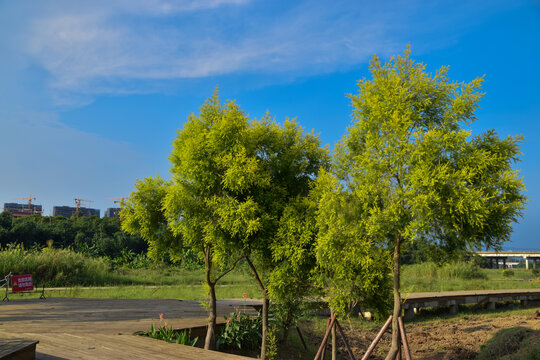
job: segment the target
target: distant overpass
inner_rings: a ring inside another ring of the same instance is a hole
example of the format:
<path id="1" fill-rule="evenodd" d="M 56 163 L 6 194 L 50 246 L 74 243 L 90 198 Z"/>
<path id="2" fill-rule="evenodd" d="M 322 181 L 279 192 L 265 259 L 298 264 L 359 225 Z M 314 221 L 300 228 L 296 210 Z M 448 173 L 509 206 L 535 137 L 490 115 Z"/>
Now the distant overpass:
<path id="1" fill-rule="evenodd" d="M 490 260 L 493 265 L 494 260 L 498 268 L 501 259 L 503 263 L 503 267 L 506 267 L 506 260 L 509 258 L 523 258 L 525 261 L 526 269 L 529 269 L 529 260 L 533 260 L 533 267 L 536 268 L 536 261 L 540 259 L 540 251 L 477 251 L 476 254 L 480 256 L 484 257 Z"/>

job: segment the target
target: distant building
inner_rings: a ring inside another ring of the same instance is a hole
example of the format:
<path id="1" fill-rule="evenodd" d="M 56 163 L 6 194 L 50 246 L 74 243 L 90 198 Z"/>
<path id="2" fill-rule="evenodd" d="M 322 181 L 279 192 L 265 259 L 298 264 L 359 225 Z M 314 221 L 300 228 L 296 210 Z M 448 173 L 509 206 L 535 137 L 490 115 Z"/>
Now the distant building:
<path id="1" fill-rule="evenodd" d="M 54 206 L 53 209 L 53 216 L 63 216 L 67 218 L 69 218 L 73 216 L 77 210 L 76 207 L 64 206 Z M 90 216 L 95 215 L 99 217 L 100 215 L 100 210 L 98 209 L 94 209 L 90 208 L 80 207 L 78 211 L 84 216 Z"/>
<path id="2" fill-rule="evenodd" d="M 116 218 L 120 218 L 120 215 L 119 215 L 121 208 L 117 207 L 118 208 L 107 208 L 105 216 L 107 217 Z"/>
<path id="3" fill-rule="evenodd" d="M 38 214 L 42 214 L 42 205 L 37 205 L 31 204 L 30 206 L 27 204 L 8 203 L 4 203 L 4 211 L 11 213 L 15 217 L 21 217 L 33 215 Z"/>

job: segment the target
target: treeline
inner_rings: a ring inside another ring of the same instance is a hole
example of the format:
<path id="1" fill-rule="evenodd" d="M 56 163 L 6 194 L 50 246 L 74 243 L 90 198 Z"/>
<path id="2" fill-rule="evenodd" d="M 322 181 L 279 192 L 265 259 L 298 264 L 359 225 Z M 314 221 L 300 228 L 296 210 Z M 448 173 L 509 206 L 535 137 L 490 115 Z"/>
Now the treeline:
<path id="1" fill-rule="evenodd" d="M 36 215 L 18 218 L 13 217 L 9 212 L 4 211 L 0 215 L 0 245 L 3 249 L 14 244 L 21 245 L 28 249 L 35 247 L 43 248 L 49 246 L 56 248 L 70 248 L 76 251 L 87 255 L 114 258 L 121 256 L 123 252 L 131 252 L 136 254 L 147 253 L 147 244 L 139 235 L 125 233 L 121 228 L 120 219 L 106 217 L 102 218 L 95 216 L 86 217 L 82 216 L 69 218 L 61 216 L 56 217 Z"/>

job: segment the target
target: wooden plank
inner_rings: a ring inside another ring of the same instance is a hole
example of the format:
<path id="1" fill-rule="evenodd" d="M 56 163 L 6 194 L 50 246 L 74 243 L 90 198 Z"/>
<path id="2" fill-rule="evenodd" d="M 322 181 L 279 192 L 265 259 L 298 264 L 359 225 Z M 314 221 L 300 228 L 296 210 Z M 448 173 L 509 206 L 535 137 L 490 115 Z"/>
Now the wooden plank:
<path id="1" fill-rule="evenodd" d="M 83 359 L 87 360 L 94 359 L 123 359 L 130 360 L 141 358 L 164 360 L 174 358 L 180 360 L 200 359 L 217 360 L 243 360 L 251 358 L 218 352 L 182 345 L 169 343 L 163 341 L 135 335 L 77 334 L 68 334 L 52 333 L 44 334 L 24 333 L 24 336 L 39 338 L 40 342 L 37 349 L 38 353 L 36 359 Z"/>

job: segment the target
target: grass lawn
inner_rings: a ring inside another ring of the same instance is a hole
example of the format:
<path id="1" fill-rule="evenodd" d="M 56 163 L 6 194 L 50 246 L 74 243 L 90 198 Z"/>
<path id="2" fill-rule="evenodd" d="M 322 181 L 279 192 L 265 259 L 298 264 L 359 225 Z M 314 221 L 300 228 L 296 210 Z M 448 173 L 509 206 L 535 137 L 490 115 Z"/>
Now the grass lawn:
<path id="1" fill-rule="evenodd" d="M 168 267 L 153 269 L 120 269 L 114 276 L 121 285 L 108 284 L 108 286 L 98 287 L 72 287 L 56 290 L 46 288 L 46 296 L 51 297 L 121 298 L 166 298 L 190 300 L 201 300 L 206 299 L 206 292 L 204 284 L 204 269 L 188 270 Z M 402 293 L 471 290 L 483 290 L 533 288 L 540 288 L 540 278 L 534 277 L 531 270 L 515 269 L 513 277 L 504 277 L 501 270 L 491 269 L 481 269 L 486 278 L 478 279 L 451 279 L 428 276 L 421 277 L 405 270 L 402 282 Z M 218 298 L 241 298 L 242 294 L 247 292 L 251 298 L 260 298 L 260 292 L 251 275 L 242 269 L 231 273 L 218 282 L 217 293 Z M 9 298 L 34 297 L 39 294 L 27 294 L 21 295 L 11 294 Z"/>
<path id="2" fill-rule="evenodd" d="M 204 283 L 204 269 L 189 270 L 168 266 L 157 266 L 152 268 L 135 269 L 125 268 L 116 269 L 103 279 L 102 283 L 92 287 L 70 286 L 60 289 L 45 285 L 46 297 L 124 298 L 164 298 L 190 300 L 203 300 L 207 298 L 207 292 Z M 438 268 L 434 269 L 424 264 L 404 266 L 402 278 L 402 293 L 471 290 L 486 290 L 532 288 L 540 288 L 540 277 L 535 276 L 532 270 L 514 269 L 514 275 L 507 277 L 503 276 L 502 270 L 494 269 L 477 269 L 471 274 L 453 271 L 442 271 Z M 250 298 L 260 298 L 260 291 L 248 269 L 244 264 L 220 280 L 216 288 L 218 298 L 241 298 L 243 293 L 248 292 Z M 20 295 L 10 294 L 11 299 L 40 296 L 36 293 Z"/>
<path id="3" fill-rule="evenodd" d="M 540 288 L 540 277 L 534 274 L 532 270 L 520 269 L 512 269 L 514 274 L 512 276 L 504 277 L 501 269 L 479 269 L 477 273 L 467 278 L 467 276 L 462 277 L 452 276 L 448 273 L 436 274 L 432 273 L 429 269 L 424 269 L 424 264 L 404 266 L 401 283 L 402 289 L 402 293 L 425 292 L 455 291 L 464 290 L 488 290 L 517 289 Z"/>

